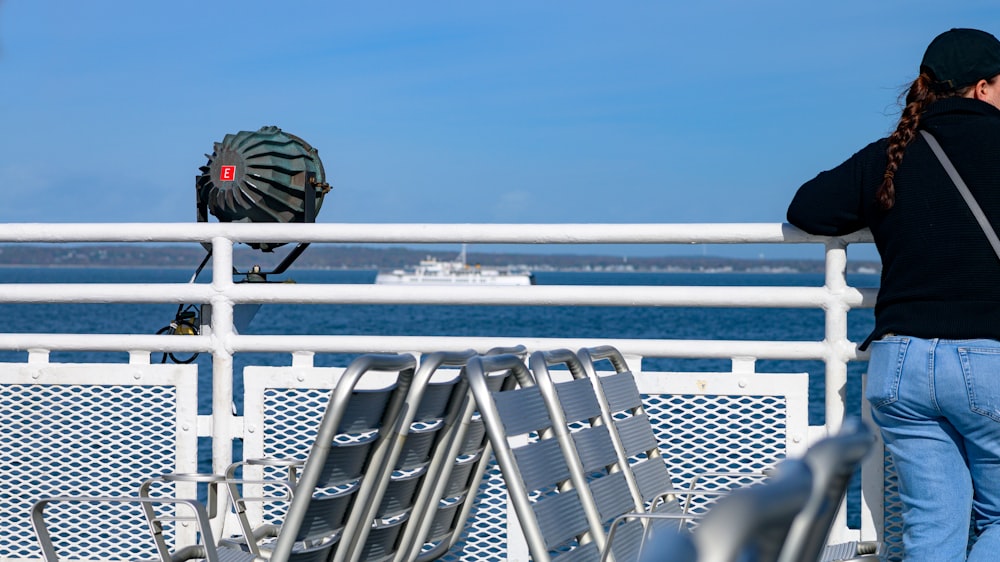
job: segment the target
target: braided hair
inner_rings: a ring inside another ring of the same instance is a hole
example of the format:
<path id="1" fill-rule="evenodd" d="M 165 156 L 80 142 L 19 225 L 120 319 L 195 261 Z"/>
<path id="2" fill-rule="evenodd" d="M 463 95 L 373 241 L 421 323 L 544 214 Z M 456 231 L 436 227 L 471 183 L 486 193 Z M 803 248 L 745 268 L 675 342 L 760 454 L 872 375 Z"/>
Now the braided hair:
<path id="1" fill-rule="evenodd" d="M 958 89 L 941 89 L 941 82 L 936 82 L 930 74 L 924 71 L 914 81 L 906 94 L 905 105 L 896 129 L 889 137 L 887 152 L 888 162 L 884 173 L 883 180 L 876 193 L 878 206 L 885 210 L 891 209 L 895 202 L 895 191 L 894 176 L 903 158 L 906 148 L 916 135 L 921 118 L 926 108 L 933 102 L 946 97 L 964 96 L 973 86 L 969 86 Z"/>

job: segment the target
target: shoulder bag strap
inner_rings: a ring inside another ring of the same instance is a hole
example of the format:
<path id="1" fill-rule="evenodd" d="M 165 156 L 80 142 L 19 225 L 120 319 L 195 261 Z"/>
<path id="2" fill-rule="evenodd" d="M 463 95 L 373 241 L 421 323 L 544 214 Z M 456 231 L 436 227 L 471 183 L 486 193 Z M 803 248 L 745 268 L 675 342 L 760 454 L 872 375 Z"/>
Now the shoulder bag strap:
<path id="1" fill-rule="evenodd" d="M 1000 257 L 1000 240 L 988 220 L 986 216 L 952 163 L 934 136 L 925 130 L 920 130 L 930 147 L 941 163 L 966 202 L 989 241 L 998 257 Z"/>

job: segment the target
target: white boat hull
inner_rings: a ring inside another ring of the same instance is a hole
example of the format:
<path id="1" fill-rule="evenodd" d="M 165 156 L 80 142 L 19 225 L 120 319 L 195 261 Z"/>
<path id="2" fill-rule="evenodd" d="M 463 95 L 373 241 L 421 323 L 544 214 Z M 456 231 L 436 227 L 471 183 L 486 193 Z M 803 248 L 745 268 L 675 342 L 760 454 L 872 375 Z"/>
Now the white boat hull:
<path id="1" fill-rule="evenodd" d="M 521 268 L 510 267 L 506 269 L 499 269 L 477 265 L 471 266 L 466 263 L 466 245 L 463 243 L 461 252 L 456 261 L 441 261 L 429 256 L 413 269 L 397 269 L 390 272 L 379 272 L 375 280 L 375 284 L 406 285 L 480 285 L 503 286 L 525 286 L 534 284 L 534 279 L 531 272 Z"/>
<path id="2" fill-rule="evenodd" d="M 395 271 L 378 273 L 375 280 L 375 284 L 416 285 L 478 285 L 501 286 L 526 286 L 534 284 L 532 274 L 500 274 L 495 272 L 481 273 L 469 273 L 445 275 L 434 275 Z"/>

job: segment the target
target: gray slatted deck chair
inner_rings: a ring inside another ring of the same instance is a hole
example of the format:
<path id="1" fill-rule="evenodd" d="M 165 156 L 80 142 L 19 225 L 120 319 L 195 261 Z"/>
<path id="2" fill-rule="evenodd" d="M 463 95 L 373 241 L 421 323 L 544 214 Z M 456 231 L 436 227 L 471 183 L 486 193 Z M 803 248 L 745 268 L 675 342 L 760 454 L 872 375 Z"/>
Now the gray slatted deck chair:
<path id="1" fill-rule="evenodd" d="M 380 475 L 371 470 L 366 478 L 377 486 L 368 494 L 365 514 L 349 519 L 342 534 L 350 539 L 349 548 L 339 547 L 332 561 L 351 560 L 378 561 L 406 557 L 414 544 L 416 535 L 412 532 L 407 536 L 402 536 L 404 531 L 421 520 L 423 512 L 416 502 L 446 476 L 439 473 L 449 465 L 433 461 L 446 450 L 456 429 L 454 418 L 462 406 L 471 400 L 468 396 L 468 386 L 459 369 L 451 376 L 434 378 L 442 368 L 462 368 L 475 351 L 469 350 L 455 353 L 440 352 L 423 355 L 416 372 L 400 419 L 388 436 L 394 445 L 389 450 Z M 278 459 L 255 459 L 245 463 L 290 467 L 289 480 L 294 482 L 296 463 Z M 239 496 L 233 495 L 235 505 L 243 503 Z M 463 504 L 453 501 L 452 509 Z M 235 469 L 230 469 L 230 479 L 234 476 Z M 478 473 L 481 480 L 485 465 Z M 230 480 L 235 488 L 238 481 Z M 245 515 L 240 515 L 247 526 Z"/>
<path id="2" fill-rule="evenodd" d="M 539 390 L 521 359 L 513 355 L 473 358 L 467 366 L 467 377 L 507 487 L 508 496 L 513 505 L 532 558 L 536 562 L 592 560 L 600 559 L 600 549 L 588 520 L 592 510 L 585 510 L 584 505 L 594 503 L 580 496 L 590 492 L 574 485 L 571 470 L 553 428 L 554 424 Z M 515 388 L 494 390 L 487 385 L 486 373 L 512 369 L 519 385 Z"/>
<path id="3" fill-rule="evenodd" d="M 332 393 L 300 476 L 295 483 L 285 483 L 292 499 L 280 528 L 269 526 L 259 530 L 250 529 L 245 545 L 248 550 L 226 546 L 217 547 L 211 533 L 203 532 L 200 545 L 186 545 L 171 551 L 156 532 L 160 524 L 160 516 L 150 521 L 162 560 L 175 562 L 196 558 L 229 561 L 262 559 L 258 539 L 272 536 L 277 539 L 268 549 L 267 558 L 274 562 L 326 561 L 344 539 L 343 529 L 350 518 L 363 516 L 364 510 L 352 509 L 352 505 L 365 505 L 375 487 L 367 469 L 377 469 L 383 465 L 393 441 L 386 437 L 398 420 L 416 368 L 416 360 L 410 355 L 374 355 L 360 356 L 348 366 Z M 56 551 L 44 522 L 43 509 L 52 499 L 38 502 L 33 511 L 32 521 L 47 562 L 57 562 Z M 395 373 L 394 382 L 377 390 L 358 390 L 355 385 L 367 374 Z M 192 517 L 206 530 L 208 513 L 199 505 Z M 156 498 L 114 498 L 114 501 L 137 501 L 145 503 L 179 501 Z"/>
<path id="4" fill-rule="evenodd" d="M 359 508 L 372 502 L 389 473 L 385 468 L 399 441 L 394 438 L 394 431 L 407 407 L 406 401 L 417 383 L 426 384 L 426 376 L 417 381 L 415 374 L 415 360 L 411 355 L 389 356 L 370 355 L 358 358 L 345 370 L 333 391 L 301 474 L 296 483 L 292 472 L 288 481 L 267 483 L 287 489 L 288 494 L 258 498 L 247 498 L 240 495 L 240 482 L 232 478 L 241 463 L 234 463 L 227 472 L 232 498 L 244 535 L 243 546 L 253 554 L 273 557 L 280 551 L 286 552 L 292 539 L 286 530 L 291 522 L 301 529 L 294 539 L 296 553 L 321 540 L 327 554 L 342 559 L 349 554 L 351 543 L 358 529 L 365 525 L 366 510 Z M 291 499 L 282 524 L 251 528 L 245 514 L 245 502 L 284 499 L 290 494 Z M 358 382 L 368 373 L 375 375 L 385 371 L 396 372 L 395 383 L 377 385 L 375 389 L 358 389 Z M 382 367 L 395 357 L 407 357 L 408 365 L 406 369 Z M 297 506 L 305 490 L 319 490 L 303 508 Z M 297 514 L 296 509 L 306 510 Z"/>
<path id="5" fill-rule="evenodd" d="M 375 485 L 367 496 L 361 516 L 347 519 L 342 535 L 349 538 L 349 547 L 339 547 L 332 557 L 333 562 L 348 560 L 382 561 L 391 559 L 408 544 L 399 540 L 401 531 L 409 520 L 415 517 L 413 510 L 418 488 L 427 481 L 438 476 L 430 472 L 432 451 L 450 427 L 445 422 L 446 415 L 463 401 L 467 388 L 463 379 L 457 375 L 438 381 L 431 380 L 440 368 L 455 367 L 462 368 L 475 351 L 469 350 L 455 353 L 440 352 L 423 355 L 406 398 L 403 414 L 388 436 L 394 444 L 380 467 L 370 466 L 367 477 Z"/>
<path id="6" fill-rule="evenodd" d="M 848 418 L 844 422 L 839 433 L 821 440 L 812 445 L 804 455 L 803 460 L 811 469 L 813 476 L 813 488 L 809 502 L 795 520 L 779 558 L 780 562 L 848 561 L 879 560 L 875 552 L 877 545 L 869 543 L 848 543 L 826 547 L 826 543 L 836 515 L 846 494 L 848 485 L 857 468 L 874 444 L 874 436 L 868 427 L 858 418 Z M 862 550 L 871 551 L 872 555 L 862 555 Z"/>
<path id="7" fill-rule="evenodd" d="M 445 427 L 438 434 L 428 472 L 418 491 L 411 517 L 405 521 L 400 543 L 406 547 L 398 550 L 394 562 L 424 562 L 440 558 L 462 539 L 463 531 L 477 500 L 476 496 L 489 465 L 492 452 L 482 419 L 476 410 L 476 404 L 469 390 L 464 369 L 460 377 L 460 385 L 455 391 L 462 399 L 453 401 L 444 421 Z M 487 387 L 493 392 L 512 389 L 517 384 L 512 368 L 484 373 Z M 522 358 L 527 353 L 524 346 L 506 348 L 493 348 L 486 355 L 512 354 Z"/>
<path id="8" fill-rule="evenodd" d="M 809 501 L 812 488 L 813 475 L 807 463 L 800 459 L 786 459 L 777 464 L 772 475 L 764 482 L 735 490 L 715 503 L 693 532 L 675 532 L 671 534 L 662 534 L 652 539 L 642 557 L 642 562 L 775 562 L 793 523 Z"/>
<path id="9" fill-rule="evenodd" d="M 531 356 L 529 366 L 553 420 L 553 427 L 571 467 L 575 485 L 590 492 L 581 494 L 595 540 L 603 551 L 602 559 L 612 559 L 621 562 L 637 560 L 644 539 L 646 519 L 622 517 L 645 509 L 641 500 L 627 479 L 632 476 L 625 457 L 619 453 L 620 444 L 614 442 L 619 438 L 613 424 L 607 423 L 599 396 L 576 354 L 568 349 L 535 352 Z M 560 382 L 553 382 L 550 367 L 566 367 L 573 378 Z M 607 549 L 607 534 L 614 525 L 613 548 Z M 667 524 L 678 525 L 675 518 Z M 679 514 L 679 508 L 671 513 Z"/>
<path id="10" fill-rule="evenodd" d="M 334 555 L 333 562 L 363 560 L 373 562 L 389 560 L 408 551 L 408 543 L 399 540 L 407 522 L 419 520 L 419 514 L 414 509 L 420 488 L 429 487 L 441 477 L 432 463 L 437 448 L 442 448 L 451 438 L 453 426 L 448 424 L 448 418 L 466 401 L 467 385 L 460 370 L 448 378 L 431 380 L 439 369 L 449 367 L 463 369 L 470 358 L 477 354 L 472 350 L 461 352 L 438 352 L 424 355 L 416 372 L 403 415 L 390 436 L 398 445 L 391 449 L 383 469 L 389 472 L 389 477 L 376 479 L 377 486 L 369 498 L 363 517 L 354 519 L 345 528 L 344 533 L 351 541 L 350 550 L 339 551 Z"/>
<path id="11" fill-rule="evenodd" d="M 580 349 L 577 353 L 584 372 L 591 383 L 600 402 L 605 422 L 615 429 L 611 433 L 617 451 L 626 461 L 626 478 L 636 502 L 636 512 L 655 512 L 667 514 L 693 515 L 693 500 L 698 497 L 713 501 L 724 496 L 732 488 L 760 482 L 765 476 L 762 472 L 749 470 L 744 472 L 716 472 L 702 471 L 696 477 L 679 488 L 675 487 L 666 463 L 659 449 L 652 425 L 645 411 L 634 374 L 630 371 L 622 354 L 611 345 Z M 712 489 L 699 489 L 700 480 L 711 477 L 717 479 L 724 478 L 728 485 L 720 486 L 716 480 Z M 597 375 L 597 366 L 604 360 L 614 369 L 610 374 Z M 678 518 L 674 521 L 682 521 L 686 518 Z M 654 521 L 654 526 L 662 526 Z"/>

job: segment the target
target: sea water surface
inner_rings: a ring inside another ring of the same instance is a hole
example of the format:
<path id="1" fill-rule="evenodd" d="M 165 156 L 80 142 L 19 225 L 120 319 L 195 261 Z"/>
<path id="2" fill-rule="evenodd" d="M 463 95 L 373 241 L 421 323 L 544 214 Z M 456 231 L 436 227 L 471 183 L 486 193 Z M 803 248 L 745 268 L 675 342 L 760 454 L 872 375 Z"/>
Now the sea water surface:
<path id="1" fill-rule="evenodd" d="M 401 305 L 302 305 L 269 304 L 262 307 L 244 334 L 261 334 L 502 336 L 511 337 L 783 340 L 821 341 L 824 336 L 824 313 L 819 309 L 658 307 Z M 169 323 L 179 307 L 171 304 L 0 304 L 1 332 L 154 334 Z M 780 273 L 647 273 L 551 272 L 543 271 L 535 273 L 538 285 L 697 286 L 823 286 L 823 274 Z M 0 291 L 3 283 L 182 283 L 190 281 L 192 271 L 181 269 L 125 268 L 7 268 L 0 269 Z M 808 372 L 810 376 L 810 424 L 823 424 L 824 367 L 821 361 L 758 360 L 759 372 Z M 304 283 L 373 283 L 375 271 L 335 270 L 294 270 L 278 278 Z M 643 369 L 657 371 L 729 371 L 730 361 L 650 358 L 643 361 Z M 242 353 L 234 357 L 236 408 L 241 410 L 242 370 L 245 365 L 290 365 L 290 354 Z M 126 353 L 52 352 L 50 362 L 127 362 Z M 201 372 L 200 413 L 211 413 L 210 355 L 204 354 L 193 359 Z M 849 312 L 849 338 L 861 342 L 873 327 L 873 315 L 870 309 Z M 849 364 L 848 404 L 859 404 L 860 377 L 866 363 Z M 335 354 L 317 354 L 317 366 L 346 365 L 354 356 Z M 878 275 L 850 275 L 847 282 L 855 287 L 877 287 Z M 26 361 L 26 351 L 0 351 L 0 361 Z M 198 281 L 207 283 L 212 273 L 207 270 Z M 162 361 L 162 355 L 155 354 L 152 361 Z"/>

